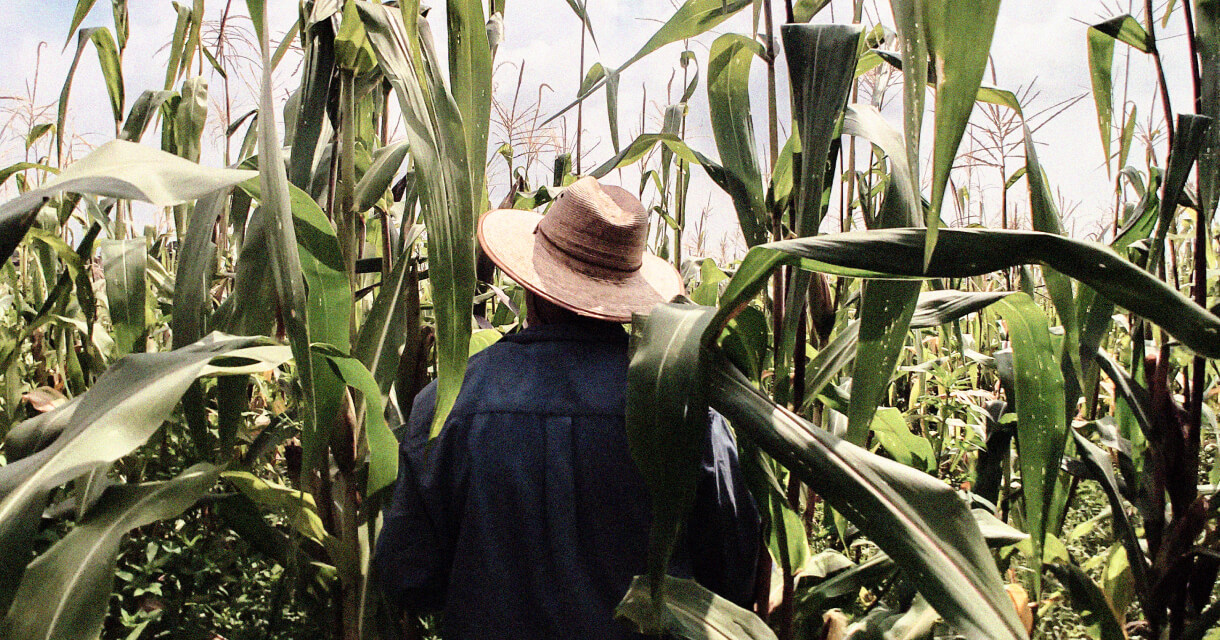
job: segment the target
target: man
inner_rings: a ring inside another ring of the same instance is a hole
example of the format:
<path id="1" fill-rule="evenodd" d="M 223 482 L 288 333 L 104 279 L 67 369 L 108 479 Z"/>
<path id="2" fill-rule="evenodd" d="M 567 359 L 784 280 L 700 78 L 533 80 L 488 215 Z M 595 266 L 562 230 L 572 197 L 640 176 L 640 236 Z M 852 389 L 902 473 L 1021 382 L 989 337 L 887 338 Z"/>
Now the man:
<path id="1" fill-rule="evenodd" d="M 375 563 L 383 591 L 392 602 L 414 612 L 442 610 L 445 638 L 632 638 L 628 625 L 613 620 L 613 611 L 634 576 L 644 572 L 650 517 L 649 494 L 629 454 L 624 425 L 628 338 L 620 324 L 683 291 L 680 275 L 664 261 L 645 252 L 648 212 L 628 191 L 583 177 L 560 194 L 545 217 L 529 211 L 494 210 L 481 217 L 477 234 L 486 254 L 527 291 L 528 328 L 483 350 L 471 359 L 461 393 L 440 434 L 429 444 L 428 436 L 435 400 L 435 383 L 416 397 L 401 445 L 400 477 L 378 544 Z M 759 539 L 757 510 L 741 480 L 735 445 L 723 420 L 714 413 L 695 507 L 670 567 L 672 575 L 694 578 L 731 601 L 750 606 Z"/>

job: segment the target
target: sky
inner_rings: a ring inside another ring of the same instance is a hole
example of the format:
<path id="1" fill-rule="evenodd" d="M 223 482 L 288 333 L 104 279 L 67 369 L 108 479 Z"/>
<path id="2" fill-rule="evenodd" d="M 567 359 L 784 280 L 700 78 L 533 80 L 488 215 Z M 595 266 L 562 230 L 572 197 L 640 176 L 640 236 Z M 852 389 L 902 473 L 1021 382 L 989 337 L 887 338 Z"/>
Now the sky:
<path id="1" fill-rule="evenodd" d="M 1128 0 L 1005 0 L 1001 7 L 986 83 L 1016 91 L 1029 87 L 1037 96 L 1024 106 L 1027 114 L 1085 95 L 1036 132 L 1040 157 L 1066 217 L 1065 226 L 1077 237 L 1094 235 L 1113 215 L 1113 184 L 1106 172 L 1089 81 L 1086 47 L 1086 25 L 1126 12 Z M 565 0 L 507 0 L 504 41 L 497 52 L 494 95 L 504 112 L 516 107 L 518 129 L 531 128 L 571 101 L 579 84 L 580 23 Z M 63 49 L 76 0 L 4 0 L 6 19 L 15 26 L 0 43 L 0 57 L 9 69 L 0 79 L 0 166 L 26 157 L 21 138 L 29 121 L 54 121 L 56 100 L 76 46 Z M 619 98 L 621 143 L 659 129 L 663 108 L 682 94 L 681 42 L 663 48 L 623 72 Z M 590 19 L 599 47 L 587 43 L 586 66 L 598 61 L 615 68 L 632 55 L 676 9 L 672 0 L 587 0 Z M 171 0 L 129 0 L 132 34 L 122 61 L 128 106 L 143 89 L 162 89 L 167 46 L 177 17 Z M 81 152 L 113 136 L 113 124 L 95 55 L 87 49 L 73 84 L 67 129 L 75 134 Z M 689 104 L 686 138 L 693 147 L 715 158 L 703 75 L 710 43 L 719 33 L 751 31 L 751 13 L 747 10 L 689 44 L 699 67 L 700 83 Z M 735 219 L 729 199 L 697 168 L 692 171 L 690 218 L 708 209 L 706 254 L 732 253 Z M 951 225 L 981 221 L 998 225 L 999 189 L 993 169 L 957 170 L 954 184 L 967 189 L 969 203 L 964 214 L 947 204 L 943 216 Z M 1190 89 L 1180 9 L 1165 28 L 1156 22 L 1174 110 L 1188 110 Z M 589 98 L 584 111 L 583 168 L 587 171 L 612 155 L 604 93 Z M 1149 115 L 1160 121 L 1151 59 L 1139 53 L 1131 56 L 1129 97 L 1138 110 L 1141 130 L 1147 130 Z M 529 138 L 541 151 L 534 173 L 544 176 L 556 149 L 571 150 L 576 124 L 574 111 Z M 494 203 L 507 186 L 506 164 L 493 153 L 506 139 L 503 123 L 492 123 L 489 182 Z M 752 71 L 752 102 L 761 153 L 765 151 L 765 66 L 757 60 Z M 231 76 L 234 118 L 253 106 L 254 67 Z M 267 0 L 273 34 L 280 36 L 296 17 L 295 0 Z M 220 118 L 214 117 L 205 135 L 203 163 L 222 164 Z M 834 0 L 813 22 L 850 22 L 850 0 Z M 887 2 L 865 0 L 865 23 L 893 26 Z M 296 86 L 295 65 L 289 58 L 276 76 L 276 95 L 282 99 Z M 893 86 L 882 111 L 892 124 L 901 129 L 900 86 Z M 782 129 L 787 131 L 787 74 L 781 56 L 777 70 Z M 109 2 L 98 2 L 82 26 L 112 26 Z M 1010 192 L 1013 213 L 1020 220 L 1027 210 L 1026 191 L 1020 184 Z M 606 177 L 633 189 L 639 185 L 639 171 L 626 170 Z M 434 2 L 433 25 L 443 52 L 443 3 Z M 1127 71 L 1126 46 L 1116 47 L 1114 74 L 1117 79 Z M 222 110 L 219 78 L 209 74 L 214 115 Z M 207 0 L 206 20 L 219 20 L 225 0 Z M 930 113 L 925 124 L 925 157 L 931 152 Z M 244 13 L 244 2 L 234 1 L 233 14 Z M 1022 162 L 1020 157 L 1009 160 L 1009 173 Z M 248 20 L 240 16 L 232 24 L 248 28 Z M 774 1 L 779 24 L 783 3 Z M 1138 152 L 1128 162 L 1143 166 Z M 518 137 L 517 154 L 526 152 Z M 145 141 L 156 145 L 155 131 Z M 969 151 L 969 136 L 960 151 Z"/>

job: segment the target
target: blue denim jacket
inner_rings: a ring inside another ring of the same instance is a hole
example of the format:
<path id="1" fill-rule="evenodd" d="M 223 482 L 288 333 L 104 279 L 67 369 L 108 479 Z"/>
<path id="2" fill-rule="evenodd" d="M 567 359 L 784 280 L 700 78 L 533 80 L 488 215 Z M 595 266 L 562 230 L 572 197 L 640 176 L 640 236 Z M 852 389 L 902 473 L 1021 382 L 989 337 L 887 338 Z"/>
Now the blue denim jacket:
<path id="1" fill-rule="evenodd" d="M 619 325 L 592 321 L 531 328 L 505 338 L 471 358 L 462 391 L 439 436 L 429 445 L 428 432 L 435 401 L 435 382 L 419 393 L 400 438 L 400 474 L 376 549 L 375 566 L 382 589 L 390 601 L 412 611 L 442 610 L 445 638 L 631 638 L 628 626 L 612 617 L 633 576 L 644 572 L 650 519 L 649 494 L 629 454 L 624 427 L 628 337 Z M 722 418 L 715 413 L 693 512 L 671 563 L 671 575 L 694 578 L 706 587 L 745 607 L 751 600 L 760 533 L 757 509 L 742 481 L 735 444 Z"/>

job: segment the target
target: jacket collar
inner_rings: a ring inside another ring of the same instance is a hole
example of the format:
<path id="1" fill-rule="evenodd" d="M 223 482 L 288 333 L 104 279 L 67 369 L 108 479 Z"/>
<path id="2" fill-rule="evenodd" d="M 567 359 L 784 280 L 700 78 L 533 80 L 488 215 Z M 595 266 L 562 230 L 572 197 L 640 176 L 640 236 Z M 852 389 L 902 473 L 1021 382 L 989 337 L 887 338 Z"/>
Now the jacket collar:
<path id="1" fill-rule="evenodd" d="M 571 322 L 531 326 L 515 334 L 504 336 L 503 340 L 522 344 L 546 341 L 605 342 L 626 342 L 629 336 L 621 324 L 591 319 L 581 319 Z"/>

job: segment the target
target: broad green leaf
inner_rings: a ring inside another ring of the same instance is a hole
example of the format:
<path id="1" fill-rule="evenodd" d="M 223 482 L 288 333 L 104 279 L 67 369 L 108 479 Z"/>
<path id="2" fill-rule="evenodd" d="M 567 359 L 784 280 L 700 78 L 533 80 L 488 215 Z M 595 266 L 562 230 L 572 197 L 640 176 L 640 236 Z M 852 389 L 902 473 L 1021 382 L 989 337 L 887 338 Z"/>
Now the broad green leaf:
<path id="1" fill-rule="evenodd" d="M 870 427 L 881 445 L 896 460 L 910 467 L 929 473 L 935 472 L 936 459 L 930 442 L 925 438 L 912 433 L 902 412 L 894 408 L 887 407 L 877 411 Z"/>
<path id="2" fill-rule="evenodd" d="M 300 255 L 289 186 L 276 126 L 270 63 L 270 49 L 266 29 L 262 29 L 260 46 L 263 68 L 260 102 L 261 125 L 259 129 L 259 165 L 260 215 L 266 219 L 262 226 L 269 260 L 268 271 L 271 275 L 278 304 L 278 317 L 285 330 L 295 359 L 296 371 L 304 396 L 304 426 L 302 437 L 304 456 L 302 476 L 321 467 L 327 441 L 320 441 L 323 434 L 329 435 L 329 427 L 335 422 L 342 390 L 327 378 L 317 379 L 315 372 L 322 368 L 313 361 L 309 346 L 313 340 L 334 340 L 337 335 L 346 335 L 347 328 L 333 328 L 323 336 L 317 336 L 319 319 L 310 317 L 310 301 L 306 296 L 303 267 L 309 265 Z M 331 291 L 314 291 L 313 302 Z M 341 348 L 346 346 L 345 341 L 339 340 Z M 329 221 L 323 222 L 329 229 Z"/>
<path id="3" fill-rule="evenodd" d="M 1018 417 L 1017 430 L 1018 461 L 1021 472 L 1021 488 L 1024 501 L 1025 528 L 1032 536 L 1033 558 L 1042 558 L 1045 537 L 1050 527 L 1049 518 L 1050 503 L 1068 435 L 1067 430 L 1063 377 L 1051 343 L 1048 320 L 1039 307 L 1026 294 L 1018 293 L 998 301 L 995 308 L 1007 325 L 1008 338 L 1012 345 L 1015 377 L 1015 406 Z M 1033 597 L 1041 598 L 1041 574 L 1035 574 Z"/>
<path id="4" fill-rule="evenodd" d="M 123 102 L 123 83 L 119 55 L 112 36 L 108 28 L 104 27 L 96 27 L 78 31 L 78 45 L 64 82 L 59 98 L 55 133 L 56 145 L 56 157 L 64 158 L 64 128 L 71 88 L 77 67 L 86 45 L 92 42 L 97 53 L 99 62 L 110 99 L 114 120 L 117 124 L 122 121 Z"/>
<path id="5" fill-rule="evenodd" d="M 21 576 L 41 514 L 52 489 L 101 465 L 115 461 L 141 446 L 161 426 L 191 382 L 202 376 L 243 374 L 275 368 L 290 358 L 286 348 L 267 344 L 266 339 L 236 337 L 213 334 L 196 343 L 175 351 L 128 355 L 109 368 L 78 401 L 63 406 L 52 415 L 36 418 L 44 448 L 0 469 L 0 579 L 0 608 L 7 608 L 9 597 Z"/>
<path id="6" fill-rule="evenodd" d="M 41 123 L 32 127 L 25 138 L 25 147 L 28 152 L 38 141 L 48 133 L 54 131 L 55 123 Z"/>
<path id="7" fill-rule="evenodd" d="M 1126 640 L 1127 636 L 1122 619 L 1115 612 L 1101 589 L 1084 570 L 1072 563 L 1046 564 L 1047 569 L 1057 578 L 1067 591 L 1073 609 L 1080 614 L 1081 618 L 1093 637 L 1103 640 Z"/>
<path id="8" fill-rule="evenodd" d="M 722 360 L 711 366 L 709 397 L 713 407 L 730 419 L 738 435 L 750 438 L 822 497 L 834 509 L 845 516 L 899 565 L 939 613 L 969 639 L 1026 638 L 1025 632 L 1002 586 L 999 573 L 971 512 L 948 484 L 901 464 L 870 453 L 808 423 L 785 408 L 774 405 L 729 363 Z"/>
<path id="9" fill-rule="evenodd" d="M 903 347 L 922 284 L 918 281 L 886 280 L 870 280 L 863 283 L 861 288 L 860 317 L 858 328 L 858 344 L 852 379 L 852 392 L 848 415 L 849 421 L 846 440 L 863 447 L 876 408 L 883 400 Z"/>
<path id="10" fill-rule="evenodd" d="M 810 21 L 817 13 L 830 4 L 830 0 L 797 0 L 794 4 L 793 10 L 795 22 L 800 23 L 805 23 Z"/>
<path id="11" fill-rule="evenodd" d="M 474 242 L 474 205 L 466 137 L 457 104 L 445 88 L 434 56 L 418 45 L 417 11 L 413 3 L 404 3 L 401 15 L 382 6 L 361 2 L 358 6 L 380 66 L 395 89 L 405 119 L 421 197 L 420 201 L 428 236 L 429 277 L 432 287 L 437 336 L 438 396 L 431 433 L 438 433 L 455 401 L 464 376 L 472 324 L 471 308 L 475 287 Z M 481 148 L 475 161 L 483 163 Z"/>
<path id="12" fill-rule="evenodd" d="M 0 206 L 0 259 L 7 260 L 33 221 L 33 216 L 44 201 L 62 192 L 77 193 L 144 201 L 159 206 L 168 206 L 193 200 L 213 191 L 238 183 L 253 176 L 253 172 L 236 170 L 207 168 L 158 150 L 121 140 L 113 140 L 100 146 L 88 155 L 65 168 L 58 176 Z"/>
<path id="13" fill-rule="evenodd" d="M 929 46 L 925 22 L 925 0 L 891 0 L 891 6 L 900 45 L 903 74 L 903 101 L 905 146 L 911 182 L 919 184 L 920 142 L 928 77 Z"/>
<path id="14" fill-rule="evenodd" d="M 375 152 L 373 164 L 367 169 L 356 186 L 353 195 L 355 204 L 354 211 L 361 212 L 369 210 L 383 197 L 403 163 L 409 151 L 409 147 L 405 140 L 385 146 Z"/>
<path id="15" fill-rule="evenodd" d="M 146 90 L 139 95 L 132 105 L 118 138 L 131 142 L 139 142 L 150 124 L 162 106 L 168 100 L 178 95 L 177 92 L 160 90 Z"/>
<path id="16" fill-rule="evenodd" d="M 492 82 L 492 61 L 481 0 L 447 0 L 449 78 L 453 97 L 461 116 L 460 122 L 466 137 L 466 147 L 470 156 L 467 163 L 470 173 L 469 179 L 475 210 L 470 213 L 475 219 L 486 207 L 484 178 L 490 121 Z"/>
<path id="17" fill-rule="evenodd" d="M 926 217 L 927 232 L 924 259 L 925 267 L 931 263 L 940 224 L 940 213 L 950 172 L 974 105 L 981 80 L 990 52 L 1000 0 L 936 0 L 922 3 L 928 49 L 936 74 L 935 116 L 931 198 Z"/>
<path id="18" fill-rule="evenodd" d="M 1192 114 L 1178 114 L 1160 205 L 1157 225 L 1147 264 L 1150 271 L 1156 272 L 1163 256 L 1164 247 L 1168 232 L 1176 216 L 1187 178 L 1206 141 L 1207 131 L 1213 125 L 1209 117 Z"/>
<path id="19" fill-rule="evenodd" d="M 331 20 L 320 20 L 303 31 L 301 37 L 304 53 L 301 85 L 294 97 L 297 104 L 294 113 L 294 126 L 286 134 L 291 133 L 291 146 L 288 175 L 290 183 L 307 192 L 313 192 L 311 182 L 317 160 L 319 143 L 325 124 L 328 128 L 326 109 L 335 73 L 335 34 Z"/>
<path id="20" fill-rule="evenodd" d="M 383 281 L 379 292 L 364 320 L 353 350 L 353 355 L 372 373 L 385 400 L 396 373 L 399 359 L 399 349 L 403 346 L 411 316 L 418 318 L 418 293 L 407 290 L 414 285 L 409 276 L 411 257 L 409 252 L 400 255 L 391 272 L 388 281 Z"/>
<path id="21" fill-rule="evenodd" d="M 1091 26 L 1087 32 L 1088 60 L 1091 84 L 1107 172 L 1109 174 L 1111 170 L 1111 151 L 1113 106 L 1112 85 L 1112 69 L 1115 38 Z"/>
<path id="22" fill-rule="evenodd" d="M 257 504 L 286 515 L 290 525 L 303 536 L 329 549 L 333 546 L 333 538 L 328 534 L 318 513 L 313 494 L 265 480 L 245 471 L 226 471 L 220 474 L 243 494 Z"/>
<path id="23" fill-rule="evenodd" d="M 635 316 L 632 323 L 632 344 L 626 396 L 626 432 L 631 454 L 652 496 L 652 515 L 647 566 L 654 600 L 661 596 L 665 571 L 680 529 L 693 503 L 700 463 L 708 436 L 707 390 L 700 362 L 700 339 L 713 314 L 713 308 L 670 303 L 656 306 L 648 316 Z"/>
<path id="24" fill-rule="evenodd" d="M 184 237 L 175 280 L 171 326 L 173 348 L 180 348 L 203 337 L 206 324 L 211 314 L 211 285 L 214 274 L 216 246 L 212 239 L 214 229 L 232 193 L 232 188 L 224 188 L 200 198 L 195 207 Z"/>
<path id="25" fill-rule="evenodd" d="M 861 290 L 859 341 L 853 378 L 853 391 L 849 412 L 848 441 L 862 445 L 876 408 L 881 403 L 900 355 L 921 288 L 919 283 L 891 281 L 865 282 Z M 871 142 L 886 154 L 891 164 L 891 180 L 881 211 L 871 224 L 876 227 L 913 226 L 922 221 L 922 201 L 911 175 L 901 136 L 881 115 L 876 108 L 865 105 L 850 105 L 844 117 L 844 133 L 859 136 Z"/>
<path id="26" fill-rule="evenodd" d="M 1118 305 L 1157 324 L 1195 352 L 1208 357 L 1220 357 L 1220 319 L 1147 272 L 1129 262 L 1105 246 L 1040 232 L 981 229 L 945 229 L 941 235 L 946 247 L 944 255 L 937 254 L 925 270 L 917 245 L 926 242 L 925 229 L 895 229 L 851 232 L 770 243 L 752 248 L 723 294 L 715 326 L 722 327 L 745 302 L 761 291 L 774 267 L 787 263 L 806 269 L 843 276 L 869 278 L 956 278 L 980 275 L 1023 264 L 1046 264 L 1085 284 Z"/>
<path id="27" fill-rule="evenodd" d="M 176 516 L 193 505 L 216 481 L 220 469 L 206 464 L 199 464 L 188 469 L 170 481 L 108 487 L 87 518 L 29 564 L 13 598 L 13 603 L 8 615 L 0 624 L 0 634 L 12 640 L 50 640 L 60 638 L 92 638 L 101 633 L 112 590 L 121 540 L 129 530 Z"/>
<path id="28" fill-rule="evenodd" d="M 64 46 L 65 50 L 74 35 L 95 4 L 97 0 L 78 0 L 72 17 L 69 31 Z"/>
<path id="29" fill-rule="evenodd" d="M 715 40 L 708 55 L 707 94 L 713 135 L 724 169 L 735 176 L 745 188 L 744 198 L 734 200 L 739 223 L 748 246 L 764 243 L 767 235 L 767 216 L 761 168 L 759 167 L 749 95 L 749 78 L 752 61 L 765 53 L 761 43 L 738 34 L 725 34 Z"/>
<path id="30" fill-rule="evenodd" d="M 181 98 L 175 110 L 172 126 L 175 154 L 197 163 L 202 150 L 201 146 L 202 136 L 207 117 L 208 103 L 208 87 L 206 82 L 201 76 L 184 80 L 179 93 Z"/>
<path id="31" fill-rule="evenodd" d="M 1220 198 L 1220 123 L 1220 100 L 1220 0 L 1194 0 L 1195 46 L 1200 59 L 1199 69 L 1200 83 L 1201 114 L 1212 118 L 1213 126 L 1207 131 L 1207 138 L 1199 157 L 1198 166 L 1199 203 L 1205 220 L 1210 221 Z"/>
<path id="32" fill-rule="evenodd" d="M 800 137 L 801 157 L 795 209 L 796 213 L 795 233 L 799 237 L 815 235 L 821 223 L 823 211 L 822 203 L 828 164 L 832 161 L 829 152 L 849 97 L 863 28 L 858 25 L 783 25 L 782 32 L 794 103 L 793 120 Z"/>
<path id="33" fill-rule="evenodd" d="M 1077 298 L 1070 279 L 1051 267 L 1043 267 L 1043 277 L 1065 333 L 1063 348 L 1066 358 L 1060 357 L 1066 385 L 1065 408 L 1074 413 L 1081 382 L 1084 378 L 1080 357 L 1081 331 L 1077 308 Z M 1038 159 L 1032 135 L 1027 125 L 1023 123 L 1024 143 L 1026 162 L 1026 177 L 1029 187 L 1031 224 L 1034 230 L 1059 235 L 1064 235 L 1059 213 L 1055 205 L 1048 182 Z"/>
<path id="34" fill-rule="evenodd" d="M 1136 19 L 1129 14 L 1121 15 L 1091 26 L 1090 28 L 1108 36 L 1113 39 L 1123 42 L 1136 49 L 1146 53 L 1150 51 L 1153 44 L 1149 35 Z"/>
<path id="35" fill-rule="evenodd" d="M 657 590 L 650 589 L 648 576 L 636 576 L 626 594 L 615 610 L 615 617 L 631 620 L 641 632 L 655 635 L 664 634 L 692 640 L 773 640 L 777 637 L 770 628 L 754 614 L 713 593 L 692 580 L 679 579 L 666 575 L 664 579 L 660 600 L 656 602 Z"/>
<path id="36" fill-rule="evenodd" d="M 146 319 L 145 315 L 146 289 L 145 277 L 148 251 L 143 237 L 130 240 L 103 240 L 100 244 L 101 258 L 105 278 L 108 306 L 116 344 L 120 356 L 145 350 L 143 344 L 146 334 Z"/>
<path id="37" fill-rule="evenodd" d="M 334 351 L 332 345 L 326 345 L 331 348 L 314 349 L 318 352 L 319 359 L 324 358 L 339 379 L 347 385 L 360 391 L 366 406 L 365 414 L 364 443 L 368 451 L 368 477 L 366 495 L 370 496 L 394 484 L 398 470 L 398 442 L 385 421 L 381 392 L 374 378 L 359 360 Z"/>

